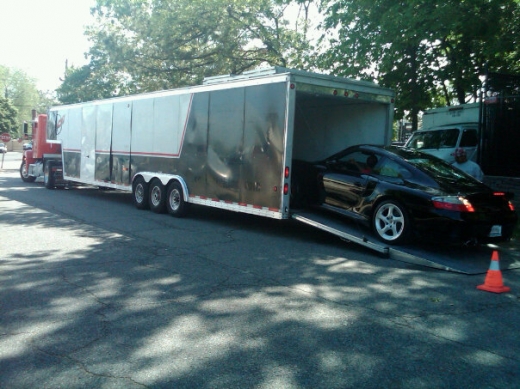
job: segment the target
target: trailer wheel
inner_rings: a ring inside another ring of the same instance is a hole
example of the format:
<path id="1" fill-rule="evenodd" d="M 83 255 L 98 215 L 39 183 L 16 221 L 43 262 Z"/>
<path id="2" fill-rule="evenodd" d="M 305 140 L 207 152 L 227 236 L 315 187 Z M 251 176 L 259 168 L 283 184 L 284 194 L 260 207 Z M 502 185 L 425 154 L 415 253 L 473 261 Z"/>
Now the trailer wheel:
<path id="1" fill-rule="evenodd" d="M 133 201 L 136 208 L 141 209 L 148 209 L 149 205 L 148 189 L 148 185 L 145 180 L 141 177 L 137 177 L 134 181 L 132 187 Z"/>
<path id="2" fill-rule="evenodd" d="M 50 189 L 54 189 L 55 187 L 55 177 L 53 172 L 52 169 L 53 164 L 52 161 L 46 161 L 44 167 L 44 184 L 45 188 Z"/>
<path id="3" fill-rule="evenodd" d="M 23 182 L 34 182 L 36 179 L 36 177 L 28 175 L 28 167 L 25 159 L 24 159 L 21 164 L 20 169 L 20 175 Z"/>
<path id="4" fill-rule="evenodd" d="M 409 240 L 411 228 L 411 221 L 405 208 L 399 203 L 393 200 L 386 200 L 378 205 L 372 217 L 372 226 L 374 231 L 381 240 L 389 244 L 399 244 L 404 243 Z"/>
<path id="5" fill-rule="evenodd" d="M 168 186 L 167 193 L 167 197 L 166 206 L 169 214 L 175 217 L 181 217 L 185 216 L 189 208 L 189 204 L 184 201 L 183 193 L 183 189 L 180 183 L 176 181 L 172 181 Z"/>
<path id="6" fill-rule="evenodd" d="M 149 198 L 150 208 L 153 212 L 158 213 L 164 213 L 166 210 L 166 190 L 162 182 L 158 179 L 153 179 L 150 184 L 149 193 Z"/>

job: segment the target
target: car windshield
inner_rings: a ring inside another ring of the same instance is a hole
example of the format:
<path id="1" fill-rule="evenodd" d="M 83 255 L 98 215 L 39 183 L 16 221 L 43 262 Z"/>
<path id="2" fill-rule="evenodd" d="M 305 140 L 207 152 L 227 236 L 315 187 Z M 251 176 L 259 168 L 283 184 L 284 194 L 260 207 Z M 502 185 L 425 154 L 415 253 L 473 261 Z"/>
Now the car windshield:
<path id="1" fill-rule="evenodd" d="M 465 182 L 463 183 L 473 182 L 472 178 L 440 159 L 425 153 L 416 151 L 393 147 L 386 148 L 402 158 L 411 165 L 433 177 L 441 178 L 450 182 Z"/>
<path id="2" fill-rule="evenodd" d="M 444 129 L 446 130 L 424 131 L 415 133 L 406 145 L 407 148 L 419 149 L 431 149 L 450 148 L 455 147 L 459 134 L 459 129 Z"/>

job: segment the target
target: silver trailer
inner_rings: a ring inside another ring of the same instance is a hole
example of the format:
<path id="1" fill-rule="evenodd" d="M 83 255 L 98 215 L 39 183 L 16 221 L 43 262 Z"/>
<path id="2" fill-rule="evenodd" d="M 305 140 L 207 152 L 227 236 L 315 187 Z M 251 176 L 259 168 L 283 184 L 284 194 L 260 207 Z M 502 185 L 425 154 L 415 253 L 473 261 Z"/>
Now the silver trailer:
<path id="1" fill-rule="evenodd" d="M 64 179 L 73 182 L 132 192 L 136 207 L 183 216 L 189 204 L 198 204 L 279 219 L 290 219 L 291 163 L 294 158 L 310 161 L 321 159 L 348 146 L 359 143 L 389 144 L 392 134 L 394 92 L 371 83 L 282 68 L 268 68 L 238 75 L 222 76 L 206 79 L 204 85 L 50 108 L 47 125 L 47 141 L 61 144 Z"/>
<path id="2" fill-rule="evenodd" d="M 394 101 L 394 92 L 371 83 L 282 68 L 269 68 L 243 74 L 210 78 L 201 86 L 138 95 L 52 108 L 47 116 L 46 141 L 61 146 L 61 162 L 56 161 L 63 169 L 63 178 L 68 181 L 131 192 L 135 206 L 182 217 L 191 203 L 278 219 L 291 219 L 331 233 L 344 240 L 364 246 L 397 260 L 441 269 L 471 273 L 486 271 L 490 255 L 470 252 L 446 253 L 414 247 L 389 247 L 378 241 L 370 231 L 338 217 L 311 209 L 291 209 L 292 160 L 316 161 L 354 144 L 365 143 L 385 145 L 391 142 Z M 464 264 L 475 264 L 475 257 L 482 258 L 477 267 L 469 267 Z M 47 182 L 55 183 L 54 177 L 47 177 L 46 186 Z"/>

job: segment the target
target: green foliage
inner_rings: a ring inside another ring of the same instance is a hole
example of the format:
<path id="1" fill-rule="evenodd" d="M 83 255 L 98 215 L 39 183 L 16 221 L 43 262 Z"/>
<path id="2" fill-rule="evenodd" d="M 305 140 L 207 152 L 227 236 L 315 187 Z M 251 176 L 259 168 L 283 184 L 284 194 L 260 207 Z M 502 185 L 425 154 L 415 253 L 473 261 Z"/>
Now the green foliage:
<path id="1" fill-rule="evenodd" d="M 109 66 L 99 64 L 96 66 L 91 64 L 78 68 L 72 67 L 66 70 L 65 79 L 61 86 L 56 90 L 57 96 L 60 102 L 64 104 L 72 104 L 81 102 L 113 97 L 118 95 L 131 93 L 130 86 L 123 77 L 123 75 L 119 74 Z"/>
<path id="2" fill-rule="evenodd" d="M 31 110 L 37 107 L 39 103 L 40 96 L 36 86 L 35 80 L 30 77 L 24 72 L 17 69 L 13 69 L 0 65 L 0 85 L 2 89 L 0 93 L 4 98 L 8 99 L 10 104 L 16 108 L 15 121 L 15 126 L 18 136 L 21 136 L 22 122 L 31 120 Z"/>
<path id="3" fill-rule="evenodd" d="M 437 105 L 449 104 L 454 101 L 464 103 L 469 98 L 476 99 L 480 85 L 479 77 L 487 63 L 495 71 L 518 68 L 520 54 L 518 50 L 519 44 L 520 6 L 516 0 L 474 0 L 470 1 L 452 0 L 323 0 L 322 7 L 326 17 L 323 27 L 327 30 L 321 41 L 330 45 L 330 49 L 321 56 L 319 62 L 320 66 L 337 74 L 376 80 L 385 86 L 395 89 L 398 97 L 396 105 L 396 118 L 399 119 L 408 113 L 416 129 L 417 124 L 418 111 Z"/>
<path id="4" fill-rule="evenodd" d="M 57 105 L 58 105 L 58 101 L 56 99 L 54 95 L 49 92 L 38 91 L 38 102 L 35 108 L 38 113 L 46 113 L 50 107 Z"/>
<path id="5" fill-rule="evenodd" d="M 9 100 L 2 97 L 0 97 L 0 133 L 6 132 L 12 135 L 16 135 L 16 123 L 17 109 L 11 104 Z"/>
<path id="6" fill-rule="evenodd" d="M 200 84 L 204 77 L 230 73 L 241 73 L 262 64 L 301 67 L 310 48 L 305 38 L 306 30 L 299 32 L 288 27 L 284 12 L 289 1 L 275 0 L 163 0 L 98 0 L 92 12 L 96 17 L 96 23 L 87 29 L 87 34 L 93 45 L 89 53 L 90 63 L 85 67 L 67 72 L 65 81 L 58 91 L 60 101 L 68 103 L 139 92 L 166 89 L 182 86 Z M 310 1 L 300 1 L 303 7 Z"/>

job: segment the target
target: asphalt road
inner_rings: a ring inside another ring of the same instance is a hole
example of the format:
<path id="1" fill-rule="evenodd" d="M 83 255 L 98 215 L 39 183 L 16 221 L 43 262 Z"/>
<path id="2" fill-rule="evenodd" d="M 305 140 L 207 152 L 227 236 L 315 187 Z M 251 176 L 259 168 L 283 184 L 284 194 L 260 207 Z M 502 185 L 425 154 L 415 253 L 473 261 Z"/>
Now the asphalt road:
<path id="1" fill-rule="evenodd" d="M 41 183 L 24 184 L 18 176 L 21 153 L 7 153 L 0 176 L 0 388 L 424 388 L 518 388 L 520 384 L 520 270 L 502 271 L 504 282 L 512 291 L 498 295 L 475 289 L 484 282 L 484 274 L 472 276 L 429 269 L 390 260 L 303 225 L 204 208 L 193 208 L 188 218 L 178 219 L 135 209 L 129 194 L 88 188 L 47 191 Z"/>

